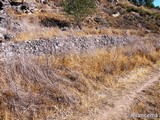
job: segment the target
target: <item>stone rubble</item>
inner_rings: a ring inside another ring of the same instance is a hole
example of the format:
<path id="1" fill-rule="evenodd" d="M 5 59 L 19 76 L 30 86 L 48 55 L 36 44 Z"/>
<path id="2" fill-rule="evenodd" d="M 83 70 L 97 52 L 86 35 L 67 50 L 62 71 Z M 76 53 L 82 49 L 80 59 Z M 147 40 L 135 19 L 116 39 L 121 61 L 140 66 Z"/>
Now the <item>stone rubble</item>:
<path id="1" fill-rule="evenodd" d="M 132 41 L 139 40 L 139 37 L 138 39 L 133 37 L 118 37 L 114 36 L 100 35 L 102 36 L 97 36 L 79 37 L 70 37 L 62 38 L 58 37 L 51 39 L 42 39 L 29 41 L 23 42 L 9 42 L 1 43 L 0 46 L 0 57 L 4 57 L 9 54 L 10 55 L 52 55 L 57 55 L 71 53 L 84 53 L 96 50 L 97 49 L 108 49 L 114 46 L 124 46 L 128 44 Z"/>

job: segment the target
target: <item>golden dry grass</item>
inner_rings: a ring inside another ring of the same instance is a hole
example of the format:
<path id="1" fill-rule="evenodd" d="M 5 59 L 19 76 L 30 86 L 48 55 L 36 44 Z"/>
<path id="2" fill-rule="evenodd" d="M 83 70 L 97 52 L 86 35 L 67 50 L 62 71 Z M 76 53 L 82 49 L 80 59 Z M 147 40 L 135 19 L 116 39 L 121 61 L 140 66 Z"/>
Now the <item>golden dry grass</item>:
<path id="1" fill-rule="evenodd" d="M 41 38 L 47 38 L 60 37 L 64 36 L 62 37 L 76 36 L 80 36 L 97 35 L 104 35 L 102 34 L 108 35 L 125 36 L 129 35 L 136 36 L 142 36 L 144 35 L 144 31 L 142 30 L 138 31 L 140 30 L 134 30 L 130 29 L 130 30 L 119 29 L 115 29 L 105 28 L 97 30 L 98 29 L 93 28 L 89 28 L 85 27 L 81 30 L 71 30 L 63 31 L 57 27 L 53 28 L 48 28 L 40 27 L 42 28 L 36 27 L 38 28 L 34 27 L 36 28 L 29 28 L 28 30 L 22 31 L 17 34 L 15 38 L 15 41 L 24 41 L 33 40 Z"/>
<path id="2" fill-rule="evenodd" d="M 98 30 L 94 28 L 90 28 L 84 27 L 84 28 L 81 33 L 83 35 L 94 35 L 95 33 L 95 35 L 99 34 L 114 35 L 121 36 L 130 35 L 139 36 L 143 35 L 144 31 L 142 30 L 127 29 L 123 29 L 109 28 L 102 28 L 98 29 Z M 79 33 L 77 31 L 78 36 L 79 35 L 80 31 Z"/>
<path id="3" fill-rule="evenodd" d="M 49 115 L 57 119 L 61 119 L 65 116 L 61 115 L 66 111 L 69 112 L 65 114 L 82 113 L 89 110 L 92 107 L 98 105 L 102 98 L 95 97 L 95 92 L 103 90 L 107 87 L 112 89 L 116 87 L 121 86 L 115 81 L 115 77 L 116 77 L 140 67 L 151 67 L 155 64 L 160 64 L 160 51 L 156 51 L 155 49 L 150 49 L 154 46 L 147 46 L 149 50 L 141 49 L 132 46 L 132 50 L 130 46 L 123 48 L 113 48 L 109 50 L 98 50 L 98 51 L 86 54 L 71 54 L 59 56 L 55 56 L 47 57 L 43 56 L 36 58 L 32 59 L 24 58 L 16 58 L 11 61 L 6 58 L 5 62 L 1 61 L 0 70 L 1 74 L 0 75 L 1 85 L 0 89 L 1 93 L 0 99 L 1 105 L 0 109 L 1 115 L 1 119 L 4 120 L 12 119 L 14 120 L 18 118 L 21 119 L 33 119 L 37 120 L 42 119 L 47 119 Z M 59 115 L 62 118 L 58 118 Z"/>
<path id="4" fill-rule="evenodd" d="M 116 49 L 112 49 L 109 51 L 100 50 L 98 51 L 90 54 L 84 55 L 72 55 L 74 54 L 63 56 L 65 57 L 54 58 L 53 61 L 53 66 L 57 68 L 60 66 L 73 70 L 80 70 L 80 71 L 83 75 L 93 78 L 91 79 L 96 79 L 101 76 L 102 78 L 104 77 L 104 82 L 107 81 L 105 78 L 107 78 L 107 75 L 118 75 L 129 70 L 142 66 L 152 66 L 153 63 L 159 60 L 160 57 L 159 52 L 153 51 L 145 53 L 145 51 L 138 51 L 134 53 L 129 53 L 129 48 L 126 49 L 122 48 L 118 49 L 114 48 Z M 133 54 L 134 55 L 129 55 L 129 54 Z"/>
<path id="5" fill-rule="evenodd" d="M 16 41 L 22 41 L 35 40 L 41 38 L 51 38 L 55 37 L 59 35 L 63 36 L 62 31 L 61 33 L 60 29 L 56 28 L 52 29 L 42 28 L 44 29 L 40 28 L 42 29 L 31 29 L 33 30 L 29 31 L 30 30 L 22 32 L 17 34 L 15 40 Z"/>

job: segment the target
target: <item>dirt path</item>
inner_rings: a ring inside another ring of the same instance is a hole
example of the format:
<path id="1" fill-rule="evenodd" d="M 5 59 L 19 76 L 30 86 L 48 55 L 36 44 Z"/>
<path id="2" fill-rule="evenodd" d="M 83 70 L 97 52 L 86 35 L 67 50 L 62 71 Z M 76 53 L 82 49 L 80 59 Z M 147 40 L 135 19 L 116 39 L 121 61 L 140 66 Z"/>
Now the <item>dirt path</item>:
<path id="1" fill-rule="evenodd" d="M 127 114 L 129 110 L 131 105 L 133 104 L 135 100 L 139 95 L 142 91 L 147 89 L 156 82 L 160 82 L 160 72 L 157 72 L 150 75 L 150 77 L 144 81 L 147 81 L 142 84 L 134 87 L 134 89 L 132 89 L 129 91 L 128 92 L 126 91 L 124 95 L 119 97 L 120 98 L 116 100 L 112 103 L 114 103 L 114 107 L 112 107 L 106 106 L 105 109 L 99 112 L 97 113 L 99 114 L 93 115 L 93 116 L 89 118 L 85 118 L 86 120 L 90 119 L 95 120 L 117 120 L 121 118 L 127 119 L 127 120 L 129 119 Z"/>

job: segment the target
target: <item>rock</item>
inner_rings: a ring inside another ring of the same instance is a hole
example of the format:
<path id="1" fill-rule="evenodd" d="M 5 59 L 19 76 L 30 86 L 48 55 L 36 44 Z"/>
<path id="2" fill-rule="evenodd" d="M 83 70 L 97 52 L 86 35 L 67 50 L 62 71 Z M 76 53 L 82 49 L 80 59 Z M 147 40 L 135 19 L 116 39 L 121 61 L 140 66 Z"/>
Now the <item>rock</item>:
<path id="1" fill-rule="evenodd" d="M 0 33 L 6 33 L 7 29 L 6 31 L 6 28 L 0 27 Z"/>
<path id="2" fill-rule="evenodd" d="M 112 13 L 114 12 L 110 9 L 107 8 L 103 9 L 104 12 L 110 15 L 114 14 Z"/>
<path id="3" fill-rule="evenodd" d="M 113 17 L 119 17 L 120 15 L 120 13 L 118 11 L 116 14 L 112 14 Z"/>
<path id="4" fill-rule="evenodd" d="M 2 28 L 6 28 L 8 24 L 6 19 L 1 16 L 0 17 L 0 27 Z M 6 18 L 7 18 L 7 17 L 6 16 Z"/>
<path id="5" fill-rule="evenodd" d="M 4 34 L 4 39 L 8 41 L 12 39 L 13 38 L 15 37 L 11 34 Z"/>
<path id="6" fill-rule="evenodd" d="M 110 27 L 109 23 L 104 20 L 104 19 L 97 17 L 95 17 L 94 21 L 106 27 Z M 97 29 L 97 28 L 96 27 L 96 29 Z"/>
<path id="7" fill-rule="evenodd" d="M 31 0 L 26 0 L 26 2 L 21 2 L 21 0 L 17 1 L 14 1 L 14 3 L 11 3 L 12 8 L 16 10 L 17 13 L 21 14 L 22 13 L 31 14 L 36 12 L 37 11 L 36 7 L 37 7 L 35 3 L 33 3 L 34 1 L 35 0 L 31 1 L 33 0 L 29 1 Z"/>
<path id="8" fill-rule="evenodd" d="M 48 0 L 40 0 L 40 3 L 47 4 L 48 2 Z"/>
<path id="9" fill-rule="evenodd" d="M 1 32 L 0 35 L 0 39 L 4 39 L 4 36 Z"/>
<path id="10" fill-rule="evenodd" d="M 29 10 L 29 4 L 25 2 L 19 6 L 19 9 L 22 11 Z"/>
<path id="11" fill-rule="evenodd" d="M 130 37 L 123 38 L 125 37 L 119 37 L 103 35 L 104 36 L 99 36 L 81 37 L 67 37 L 69 38 L 62 37 L 51 39 L 41 39 L 36 41 L 20 42 L 7 42 L 0 47 L 0 50 L 2 54 L 5 53 L 6 50 L 9 51 L 14 54 L 25 55 L 29 54 L 36 55 L 43 55 L 47 54 L 50 55 L 54 54 L 57 55 L 71 53 L 69 52 L 76 53 L 82 53 L 89 52 L 93 50 L 101 48 L 108 49 L 114 46 L 119 46 L 117 45 L 123 46 L 127 45 L 129 42 L 131 45 L 132 41 L 138 40 Z M 5 40 L 10 39 L 8 35 L 4 35 L 5 39 L 0 39 L 5 41 L 7 41 Z M 159 46 L 156 46 L 157 50 L 159 50 Z M 140 43 L 135 42 L 138 44 Z M 158 43 L 154 44 L 157 45 L 157 44 Z M 140 47 L 139 49 L 141 50 Z M 145 51 L 147 50 L 142 50 Z M 2 37 L 3 38 L 3 34 Z"/>
<path id="12" fill-rule="evenodd" d="M 101 23 L 102 21 L 102 19 L 98 17 L 94 18 L 94 21 L 98 23 Z"/>
<path id="13" fill-rule="evenodd" d="M 66 31 L 69 30 L 69 27 L 65 27 L 61 28 L 62 31 Z"/>
<path id="14" fill-rule="evenodd" d="M 142 18 L 139 13 L 133 12 L 131 12 L 133 16 L 137 19 L 139 18 L 142 19 Z"/>
<path id="15" fill-rule="evenodd" d="M 97 17 L 96 18 L 95 16 L 94 21 L 100 24 L 106 24 L 106 21 L 104 19 Z"/>

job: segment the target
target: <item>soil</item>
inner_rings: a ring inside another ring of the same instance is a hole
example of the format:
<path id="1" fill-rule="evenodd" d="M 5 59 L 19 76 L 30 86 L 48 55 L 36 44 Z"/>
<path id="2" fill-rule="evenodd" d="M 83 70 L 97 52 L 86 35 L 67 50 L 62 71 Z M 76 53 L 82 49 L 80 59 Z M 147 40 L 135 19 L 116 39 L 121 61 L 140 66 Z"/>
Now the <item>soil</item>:
<path id="1" fill-rule="evenodd" d="M 158 71 L 154 71 L 152 74 L 148 75 L 148 78 L 144 78 L 145 80 L 141 83 L 133 85 L 135 87 L 128 88 L 130 89 L 125 89 L 125 91 L 116 95 L 118 96 L 113 99 L 112 97 L 108 98 L 105 98 L 109 101 L 108 99 L 112 99 L 110 103 L 106 102 L 107 103 L 103 103 L 102 107 L 97 111 L 96 110 L 96 114 L 83 118 L 81 119 L 90 120 L 88 119 L 97 120 L 130 120 L 128 119 L 135 120 L 158 120 L 160 116 L 160 74 L 159 69 Z M 150 117 L 146 117 L 144 116 L 140 117 L 140 115 L 150 115 Z"/>

